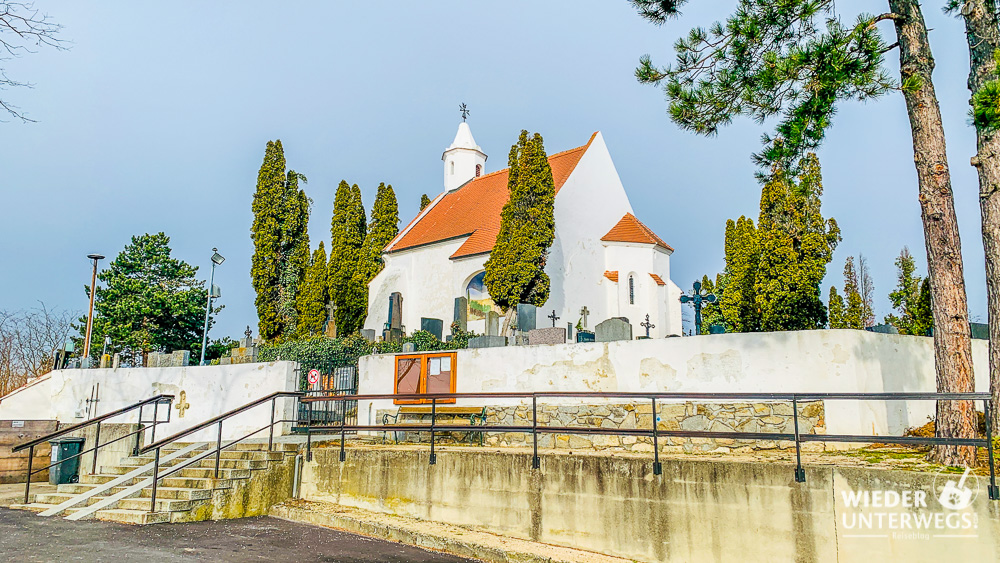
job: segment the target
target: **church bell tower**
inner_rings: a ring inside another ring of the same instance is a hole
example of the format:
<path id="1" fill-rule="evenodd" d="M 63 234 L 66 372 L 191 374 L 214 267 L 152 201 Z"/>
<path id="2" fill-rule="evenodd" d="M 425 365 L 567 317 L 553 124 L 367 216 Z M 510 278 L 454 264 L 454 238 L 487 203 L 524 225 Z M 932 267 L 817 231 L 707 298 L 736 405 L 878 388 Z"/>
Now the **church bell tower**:
<path id="1" fill-rule="evenodd" d="M 485 174 L 485 164 L 487 156 L 476 143 L 466 120 L 468 112 L 463 103 L 461 107 L 463 118 L 453 142 L 442 154 L 442 160 L 444 164 L 444 187 L 446 191 L 454 190 L 470 180 Z"/>

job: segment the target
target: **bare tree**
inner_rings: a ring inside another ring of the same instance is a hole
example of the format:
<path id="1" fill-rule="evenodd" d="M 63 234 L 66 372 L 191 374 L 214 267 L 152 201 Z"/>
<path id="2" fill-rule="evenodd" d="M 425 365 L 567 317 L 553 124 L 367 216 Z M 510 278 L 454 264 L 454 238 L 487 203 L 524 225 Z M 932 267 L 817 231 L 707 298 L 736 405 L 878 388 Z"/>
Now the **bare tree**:
<path id="1" fill-rule="evenodd" d="M 70 333 L 76 315 L 67 311 L 51 310 L 41 303 L 38 308 L 19 311 L 0 311 L 0 397 L 24 384 L 28 379 L 42 375 L 52 369 L 53 352 L 64 345 Z"/>
<path id="2" fill-rule="evenodd" d="M 65 48 L 62 40 L 56 37 L 62 26 L 51 21 L 48 15 L 40 13 L 31 2 L 12 2 L 0 0 L 0 64 L 5 60 L 20 56 L 25 53 L 33 53 L 37 47 L 48 46 L 61 50 Z M 31 87 L 30 83 L 17 81 L 8 77 L 3 66 L 0 66 L 0 92 L 15 87 Z M 25 122 L 33 122 L 18 107 L 0 98 L 0 109 Z"/>

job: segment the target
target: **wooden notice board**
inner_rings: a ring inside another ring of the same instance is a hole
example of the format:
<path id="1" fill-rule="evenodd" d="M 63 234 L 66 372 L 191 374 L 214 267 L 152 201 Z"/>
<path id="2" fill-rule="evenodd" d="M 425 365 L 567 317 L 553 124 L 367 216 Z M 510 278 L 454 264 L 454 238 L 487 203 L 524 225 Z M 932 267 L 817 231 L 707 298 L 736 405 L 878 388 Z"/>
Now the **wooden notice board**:
<path id="1" fill-rule="evenodd" d="M 436 352 L 432 353 L 402 355 L 396 356 L 396 365 L 394 387 L 394 394 L 452 393 L 456 392 L 457 356 L 456 352 Z M 428 399 L 409 399 L 405 400 L 394 400 L 394 404 L 427 404 L 432 402 Z M 454 398 L 436 400 L 438 404 L 455 403 Z"/>

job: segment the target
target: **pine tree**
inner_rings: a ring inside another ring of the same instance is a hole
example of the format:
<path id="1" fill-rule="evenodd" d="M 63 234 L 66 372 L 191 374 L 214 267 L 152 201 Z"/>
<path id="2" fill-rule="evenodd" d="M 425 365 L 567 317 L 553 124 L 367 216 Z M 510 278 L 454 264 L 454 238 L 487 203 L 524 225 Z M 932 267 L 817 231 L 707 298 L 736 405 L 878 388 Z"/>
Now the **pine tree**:
<path id="1" fill-rule="evenodd" d="M 760 250 L 757 231 L 752 220 L 742 216 L 737 221 L 727 220 L 725 239 L 725 272 L 726 286 L 725 291 L 718 301 L 720 309 L 724 317 L 727 328 L 735 332 L 752 332 L 760 330 L 760 312 L 756 305 L 755 286 L 757 270 L 760 260 Z"/>
<path id="2" fill-rule="evenodd" d="M 298 317 L 296 331 L 298 337 L 308 337 L 321 334 L 327 317 L 326 305 L 328 301 L 327 270 L 327 260 L 324 244 L 321 240 L 317 249 L 313 252 L 310 264 L 301 288 L 296 297 L 296 309 Z"/>
<path id="3" fill-rule="evenodd" d="M 350 186 L 346 181 L 341 181 L 335 195 L 333 216 L 331 223 L 331 245 L 328 264 L 328 284 L 330 300 L 337 308 L 334 314 L 338 333 L 344 335 L 354 333 L 362 327 L 365 315 L 363 290 L 358 287 L 360 281 L 356 274 L 361 262 L 361 256 L 366 230 L 366 217 L 359 186 Z"/>
<path id="4" fill-rule="evenodd" d="M 420 205 L 419 210 L 422 211 L 431 203 L 431 201 L 427 194 L 422 194 L 420 200 Z"/>
<path id="5" fill-rule="evenodd" d="M 845 316 L 845 305 L 844 300 L 837 291 L 836 286 L 831 286 L 828 301 L 828 313 L 829 327 L 832 329 L 838 329 L 847 328 Z"/>
<path id="6" fill-rule="evenodd" d="M 512 146 L 509 155 L 508 200 L 502 209 L 500 230 L 490 256 L 485 265 L 485 284 L 493 300 L 506 314 L 503 331 L 508 331 L 517 304 L 524 303 L 540 306 L 547 301 L 550 289 L 550 280 L 544 270 L 549 249 L 555 237 L 554 203 L 555 193 L 554 182 L 541 136 L 537 133 L 529 138 L 527 130 L 522 130 L 517 143 Z"/>
<path id="7" fill-rule="evenodd" d="M 791 0 L 779 3 L 756 0 L 741 0 L 726 22 L 695 29 L 675 44 L 677 66 L 657 69 L 646 55 L 635 72 L 641 83 L 662 84 L 670 102 L 670 117 L 681 127 L 709 136 L 741 114 L 762 122 L 780 115 L 774 135 L 764 137 L 764 149 L 753 158 L 765 169 L 776 163 L 786 167 L 822 143 L 840 101 L 873 99 L 894 90 L 901 92 L 909 118 L 935 320 L 934 342 L 937 389 L 941 392 L 972 392 L 974 388 L 968 306 L 963 275 L 961 243 L 948 163 L 943 123 L 932 77 L 935 65 L 919 0 L 887 0 L 889 12 L 878 16 L 859 14 L 855 22 L 845 25 L 835 0 Z M 977 92 L 989 82 L 990 55 L 1000 42 L 995 13 L 985 0 L 962 2 L 974 69 L 968 85 Z M 983 206 L 989 286 L 992 292 L 1000 283 L 1000 245 L 996 244 L 1000 212 L 1000 197 L 990 197 L 1000 172 L 980 173 Z M 939 402 L 936 424 L 938 436 L 972 438 L 975 434 L 974 409 L 970 401 Z M 642 16 L 657 24 L 677 16 L 684 0 L 630 0 Z M 974 448 L 966 446 L 937 446 L 931 457 L 940 464 L 973 466 L 976 462 Z M 979 135 L 980 156 L 973 160 L 981 166 L 991 159 L 1000 143 Z M 883 67 L 885 52 L 899 50 L 899 81 L 893 81 Z M 890 45 L 881 39 L 878 23 L 891 19 L 897 40 Z M 996 356 L 993 392 L 1000 398 L 1000 351 Z M 994 333 L 1000 340 L 1000 320 Z"/>
<path id="8" fill-rule="evenodd" d="M 902 334 L 917 334 L 914 330 L 914 315 L 920 293 L 921 280 L 920 276 L 913 276 L 916 270 L 915 261 L 908 248 L 904 247 L 895 261 L 897 269 L 897 286 L 889 295 L 890 302 L 899 314 L 899 316 L 892 314 L 886 316 L 884 322 L 893 326 Z"/>
<path id="9" fill-rule="evenodd" d="M 762 190 L 757 234 L 760 247 L 760 262 L 757 269 L 754 289 L 756 305 L 760 312 L 760 330 L 767 331 L 817 329 L 827 325 L 827 310 L 821 299 L 820 286 L 826 272 L 826 266 L 832 259 L 833 252 L 841 238 L 839 228 L 833 219 L 825 220 L 821 214 L 820 203 L 822 184 L 819 161 L 815 154 L 810 153 L 797 168 L 802 171 L 796 181 L 782 170 L 775 170 Z"/>
<path id="10" fill-rule="evenodd" d="M 924 277 L 921 283 L 920 290 L 914 312 L 913 334 L 928 336 L 932 335 L 934 324 L 933 313 L 931 299 L 931 291 L 929 277 Z"/>

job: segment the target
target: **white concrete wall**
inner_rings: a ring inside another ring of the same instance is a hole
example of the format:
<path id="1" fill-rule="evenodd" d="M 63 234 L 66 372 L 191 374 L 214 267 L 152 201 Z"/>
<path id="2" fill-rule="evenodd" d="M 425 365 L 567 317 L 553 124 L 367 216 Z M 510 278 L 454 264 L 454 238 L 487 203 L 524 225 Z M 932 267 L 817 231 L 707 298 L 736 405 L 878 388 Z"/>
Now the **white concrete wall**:
<path id="1" fill-rule="evenodd" d="M 163 368 L 75 369 L 53 371 L 36 384 L 0 398 L 0 419 L 54 419 L 66 424 L 83 423 L 88 399 L 96 385 L 100 383 L 100 394 L 95 413 L 101 415 L 160 394 L 171 394 L 175 396 L 170 423 L 157 425 L 156 436 L 161 438 L 191 427 L 208 419 L 278 391 L 296 391 L 298 385 L 294 362 L 273 362 L 234 365 Z M 223 439 L 236 439 L 270 423 L 270 407 L 262 405 L 230 419 L 223 426 Z M 184 441 L 216 440 L 217 430 L 201 430 Z M 137 422 L 138 411 L 109 420 L 112 424 Z M 294 417 L 292 399 L 284 399 L 278 406 L 285 409 L 283 419 Z M 189 406 L 182 418 L 177 408 L 182 390 Z M 152 419 L 152 407 L 146 407 L 144 420 Z"/>
<path id="2" fill-rule="evenodd" d="M 457 351 L 457 392 L 597 391 L 602 392 L 834 392 L 857 393 L 898 392 L 934 392 L 935 386 L 932 338 L 881 334 L 851 330 L 818 330 L 789 332 L 732 334 L 603 343 L 529 346 L 464 350 Z M 934 402 L 827 401 L 826 408 L 826 433 L 890 435 L 901 433 L 905 428 L 923 425 L 934 412 Z M 378 355 L 360 359 L 359 393 L 393 393 L 394 355 Z M 977 391 L 988 391 L 987 341 L 973 340 Z M 393 408 L 390 400 L 359 404 L 359 421 L 375 424 L 376 409 Z M 462 399 L 458 404 L 481 405 L 484 399 Z M 561 404 L 576 404 L 580 401 L 566 399 Z"/>

